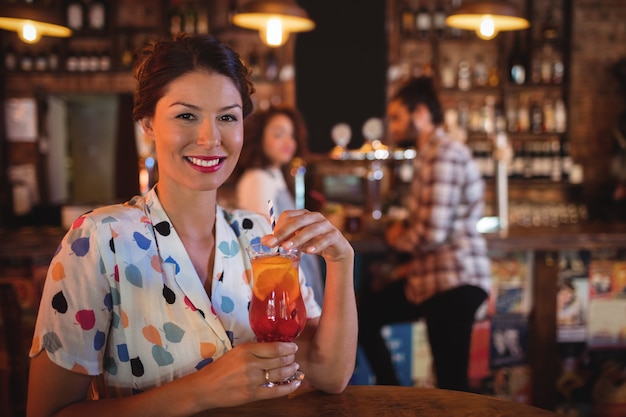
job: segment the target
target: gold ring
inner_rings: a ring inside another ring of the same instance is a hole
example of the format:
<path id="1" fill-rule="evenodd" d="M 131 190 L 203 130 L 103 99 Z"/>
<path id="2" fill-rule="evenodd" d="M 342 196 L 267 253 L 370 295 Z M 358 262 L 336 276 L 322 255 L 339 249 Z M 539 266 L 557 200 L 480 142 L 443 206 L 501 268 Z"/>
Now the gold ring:
<path id="1" fill-rule="evenodd" d="M 270 383 L 270 379 L 269 370 L 264 370 L 265 384 Z"/>

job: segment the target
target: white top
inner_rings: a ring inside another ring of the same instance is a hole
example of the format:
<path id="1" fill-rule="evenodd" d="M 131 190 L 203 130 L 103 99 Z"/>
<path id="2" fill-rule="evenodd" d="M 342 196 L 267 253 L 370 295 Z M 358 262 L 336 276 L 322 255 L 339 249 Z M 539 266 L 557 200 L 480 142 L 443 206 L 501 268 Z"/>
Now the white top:
<path id="1" fill-rule="evenodd" d="M 44 348 L 52 361 L 62 367 L 82 374 L 103 376 L 106 392 L 99 392 L 104 397 L 120 397 L 147 390 L 196 371 L 220 357 L 233 346 L 254 340 L 248 317 L 248 305 L 252 296 L 248 281 L 251 276 L 250 261 L 244 248 L 251 242 L 270 232 L 267 220 L 255 213 L 237 210 L 230 213 L 218 206 L 216 211 L 215 238 L 216 243 L 211 298 L 207 294 L 185 249 L 153 189 L 144 197 L 136 197 L 128 203 L 99 208 L 78 218 L 64 237 L 55 256 L 51 262 L 43 293 L 30 354 L 32 358 Z M 302 293 L 309 318 L 319 317 L 321 311 L 301 274 Z"/>
<path id="2" fill-rule="evenodd" d="M 238 182 L 236 187 L 237 205 L 238 208 L 259 213 L 269 217 L 267 201 L 271 199 L 274 203 L 277 217 L 282 211 L 295 208 L 294 202 L 288 203 L 292 199 L 288 192 L 287 187 L 281 171 L 276 168 L 270 168 L 266 169 L 250 169 L 246 170 Z M 283 194 L 286 194 L 287 202 L 284 201 Z"/>

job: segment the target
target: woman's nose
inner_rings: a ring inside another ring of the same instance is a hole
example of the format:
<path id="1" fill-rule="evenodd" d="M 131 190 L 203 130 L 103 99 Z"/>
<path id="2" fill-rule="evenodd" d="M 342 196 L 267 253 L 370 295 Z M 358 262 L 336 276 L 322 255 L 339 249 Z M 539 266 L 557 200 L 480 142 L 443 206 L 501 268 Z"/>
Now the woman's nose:
<path id="1" fill-rule="evenodd" d="M 209 148 L 215 148 L 221 146 L 221 136 L 216 124 L 209 120 L 205 120 L 201 124 L 199 128 L 197 142 L 200 145 Z"/>

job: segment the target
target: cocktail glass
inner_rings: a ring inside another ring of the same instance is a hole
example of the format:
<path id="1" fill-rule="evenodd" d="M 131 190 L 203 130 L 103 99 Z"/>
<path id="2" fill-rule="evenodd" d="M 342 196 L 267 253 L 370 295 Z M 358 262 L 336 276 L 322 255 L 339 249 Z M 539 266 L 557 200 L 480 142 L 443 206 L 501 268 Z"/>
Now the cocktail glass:
<path id="1" fill-rule="evenodd" d="M 306 323 L 306 310 L 300 289 L 298 270 L 300 258 L 300 252 L 297 248 L 287 249 L 267 247 L 259 243 L 249 245 L 247 249 L 251 262 L 252 270 L 252 297 L 249 310 L 249 318 L 251 327 L 256 336 L 258 342 L 271 342 L 276 341 L 293 342 L 302 332 Z M 302 380 L 303 372 L 299 371 L 295 375 L 283 381 L 273 382 L 268 382 L 267 386 L 289 383 L 295 380 Z"/>

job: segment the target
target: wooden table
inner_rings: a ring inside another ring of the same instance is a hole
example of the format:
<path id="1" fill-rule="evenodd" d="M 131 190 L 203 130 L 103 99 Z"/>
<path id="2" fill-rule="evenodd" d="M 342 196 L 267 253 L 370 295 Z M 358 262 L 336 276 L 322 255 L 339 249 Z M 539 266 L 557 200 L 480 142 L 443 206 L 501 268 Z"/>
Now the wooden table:
<path id="1" fill-rule="evenodd" d="M 542 417 L 556 416 L 557 414 L 538 408 L 518 403 L 476 394 L 438 389 L 391 386 L 348 386 L 342 394 L 336 395 L 325 394 L 317 390 L 300 390 L 287 397 L 277 399 L 260 401 L 237 407 L 219 409 L 197 414 L 196 417 L 222 416 L 253 417 L 271 416 L 276 417 L 318 417 L 322 416 L 393 417 L 413 416 L 428 417 Z"/>

